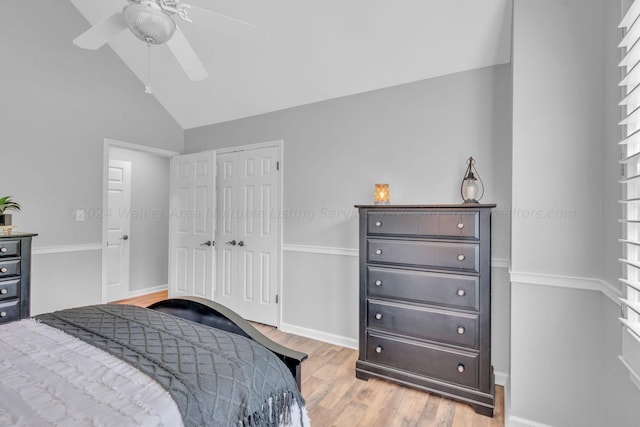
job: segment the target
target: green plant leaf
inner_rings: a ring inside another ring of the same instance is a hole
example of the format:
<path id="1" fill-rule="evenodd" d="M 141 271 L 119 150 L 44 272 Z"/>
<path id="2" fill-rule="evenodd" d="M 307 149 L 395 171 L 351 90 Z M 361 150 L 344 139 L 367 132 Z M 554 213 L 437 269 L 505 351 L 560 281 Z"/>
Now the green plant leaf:
<path id="1" fill-rule="evenodd" d="M 17 212 L 21 210 L 21 207 L 19 203 L 15 202 L 12 200 L 12 196 L 3 196 L 5 197 L 0 197 L 0 214 L 4 214 L 5 211 L 12 210 Z"/>

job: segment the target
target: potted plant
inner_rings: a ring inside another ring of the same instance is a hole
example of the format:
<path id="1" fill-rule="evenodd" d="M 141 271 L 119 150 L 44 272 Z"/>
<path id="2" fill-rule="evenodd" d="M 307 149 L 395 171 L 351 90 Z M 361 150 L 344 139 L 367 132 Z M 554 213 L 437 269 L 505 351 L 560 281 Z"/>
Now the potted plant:
<path id="1" fill-rule="evenodd" d="M 0 198 L 0 226 L 8 226 L 12 224 L 12 215 L 4 212 L 12 210 L 18 212 L 21 208 L 19 203 L 12 201 L 12 196 L 5 196 Z"/>

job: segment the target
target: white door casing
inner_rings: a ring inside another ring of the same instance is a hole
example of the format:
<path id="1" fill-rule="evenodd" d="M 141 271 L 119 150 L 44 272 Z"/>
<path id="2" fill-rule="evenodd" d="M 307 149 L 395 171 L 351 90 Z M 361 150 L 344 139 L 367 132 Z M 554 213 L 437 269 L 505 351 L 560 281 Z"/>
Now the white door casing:
<path id="1" fill-rule="evenodd" d="M 278 217 L 280 202 L 279 146 L 269 146 L 219 154 L 217 161 L 218 169 L 217 186 L 217 238 L 219 243 L 217 254 L 216 299 L 221 303 L 236 311 L 246 319 L 278 326 L 278 306 L 280 255 L 280 221 Z"/>
<path id="2" fill-rule="evenodd" d="M 215 258 L 215 196 L 216 192 L 215 171 L 216 163 L 214 150 L 200 153 L 176 156 L 171 158 L 170 197 L 169 274 L 169 297 L 175 297 L 192 295 L 214 300 Z"/>
<path id="3" fill-rule="evenodd" d="M 106 302 L 114 301 L 128 297 L 129 292 L 130 234 L 131 184 L 131 162 L 110 159 L 108 168 L 107 223 L 106 268 Z"/>

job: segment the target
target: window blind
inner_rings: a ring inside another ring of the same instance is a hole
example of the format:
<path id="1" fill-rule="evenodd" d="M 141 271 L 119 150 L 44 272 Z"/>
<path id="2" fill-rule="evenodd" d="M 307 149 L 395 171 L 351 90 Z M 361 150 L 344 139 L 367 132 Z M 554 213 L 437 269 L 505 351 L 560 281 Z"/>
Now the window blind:
<path id="1" fill-rule="evenodd" d="M 632 380 L 640 387 L 640 41 L 640 0 L 632 2 L 619 26 L 623 31 L 619 46 L 623 52 L 620 64 L 622 78 L 619 84 L 622 89 L 621 100 L 619 104 L 622 108 L 623 117 L 620 123 L 622 130 L 622 138 L 620 143 L 622 154 L 622 177 L 620 181 L 622 188 L 622 199 L 621 220 L 622 236 L 620 240 L 622 247 L 620 262 L 622 263 L 622 276 L 620 280 L 623 285 L 622 312 L 620 320 L 622 324 L 622 353 L 620 359 L 630 371 Z"/>

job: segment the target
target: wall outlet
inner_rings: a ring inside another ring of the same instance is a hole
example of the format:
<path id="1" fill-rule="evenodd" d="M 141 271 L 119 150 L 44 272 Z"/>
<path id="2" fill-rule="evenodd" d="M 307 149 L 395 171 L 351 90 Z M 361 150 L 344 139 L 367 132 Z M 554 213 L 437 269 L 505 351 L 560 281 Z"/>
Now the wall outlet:
<path id="1" fill-rule="evenodd" d="M 76 221 L 77 221 L 81 222 L 85 220 L 85 213 L 84 209 L 77 209 L 76 212 Z"/>

